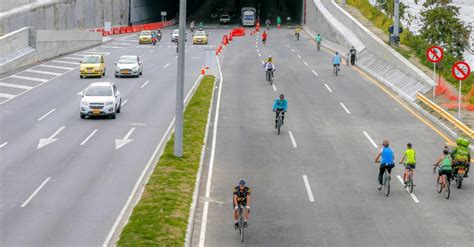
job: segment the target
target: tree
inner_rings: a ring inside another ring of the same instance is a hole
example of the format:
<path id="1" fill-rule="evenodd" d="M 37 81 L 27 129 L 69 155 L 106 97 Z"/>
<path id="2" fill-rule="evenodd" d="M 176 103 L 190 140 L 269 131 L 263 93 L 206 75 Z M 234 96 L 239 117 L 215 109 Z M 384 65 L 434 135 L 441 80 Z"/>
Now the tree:
<path id="1" fill-rule="evenodd" d="M 463 24 L 457 16 L 460 8 L 450 5 L 439 3 L 441 1 L 449 1 L 447 0 L 432 0 L 430 1 L 438 1 L 430 5 L 432 8 L 426 10 L 421 13 L 423 23 L 423 26 L 420 31 L 422 37 L 431 44 L 436 44 L 442 46 L 446 52 L 450 53 L 459 59 L 462 59 L 462 54 L 469 46 L 469 36 L 471 31 L 469 27 Z"/>
<path id="2" fill-rule="evenodd" d="M 394 0 L 377 0 L 377 4 L 381 10 L 383 10 L 385 14 L 389 16 L 390 19 L 392 19 L 394 14 Z M 400 1 L 400 5 L 399 9 L 400 13 L 399 13 L 401 18 L 404 18 L 407 6 Z"/>
<path id="3" fill-rule="evenodd" d="M 438 6 L 440 5 L 445 6 L 453 2 L 451 1 L 453 0 L 426 0 L 423 5 L 426 8 L 433 6 Z M 417 0 L 415 2 L 418 4 Z"/>

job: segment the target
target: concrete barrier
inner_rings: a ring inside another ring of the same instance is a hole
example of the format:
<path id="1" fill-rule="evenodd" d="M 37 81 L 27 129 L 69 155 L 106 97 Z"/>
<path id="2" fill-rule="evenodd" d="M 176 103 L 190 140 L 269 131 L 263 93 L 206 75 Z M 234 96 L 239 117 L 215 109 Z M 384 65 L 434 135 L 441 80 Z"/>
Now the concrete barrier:
<path id="1" fill-rule="evenodd" d="M 416 92 L 426 93 L 434 87 L 435 83 L 419 69 L 392 48 L 386 44 L 332 0 L 312 0 L 307 2 L 307 20 L 304 29 L 312 36 L 317 33 L 321 33 L 324 39 L 323 43 L 333 50 L 338 51 L 344 56 L 353 44 L 358 51 L 358 58 L 357 65 L 365 71 L 378 79 L 397 93 L 402 97 L 412 102 L 416 100 Z"/>
<path id="2" fill-rule="evenodd" d="M 66 30 L 38 30 L 26 27 L 0 37 L 0 74 L 12 71 L 24 66 L 72 52 L 96 45 L 102 43 L 102 34 L 97 32 Z"/>

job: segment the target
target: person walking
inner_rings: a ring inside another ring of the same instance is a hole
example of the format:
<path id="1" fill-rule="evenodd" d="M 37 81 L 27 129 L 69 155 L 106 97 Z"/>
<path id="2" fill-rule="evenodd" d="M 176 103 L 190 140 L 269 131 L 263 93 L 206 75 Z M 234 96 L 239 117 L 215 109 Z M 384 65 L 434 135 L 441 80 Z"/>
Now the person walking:
<path id="1" fill-rule="evenodd" d="M 355 62 L 357 59 L 356 54 L 357 52 L 354 46 L 353 45 L 349 51 L 350 60 L 350 64 L 353 66 L 355 66 Z"/>
<path id="2" fill-rule="evenodd" d="M 281 26 L 281 20 L 280 16 L 277 16 L 276 23 L 277 23 L 277 27 L 280 28 Z"/>
<path id="3" fill-rule="evenodd" d="M 315 36 L 315 40 L 317 44 L 317 50 L 320 51 L 320 47 L 322 40 L 322 38 L 320 34 L 318 33 L 316 37 Z"/>
<path id="4" fill-rule="evenodd" d="M 262 34 L 262 42 L 265 46 L 267 39 L 267 34 L 265 30 Z"/>

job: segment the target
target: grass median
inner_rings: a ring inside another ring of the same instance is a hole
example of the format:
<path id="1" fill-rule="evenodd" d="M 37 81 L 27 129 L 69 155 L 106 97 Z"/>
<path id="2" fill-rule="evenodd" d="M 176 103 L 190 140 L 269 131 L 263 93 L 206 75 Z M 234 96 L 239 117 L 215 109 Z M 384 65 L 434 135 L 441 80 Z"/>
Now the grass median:
<path id="1" fill-rule="evenodd" d="M 140 201 L 134 209 L 129 221 L 121 233 L 117 246 L 183 246 L 194 189 L 206 128 L 211 99 L 213 94 L 215 77 L 209 76 L 204 76 L 194 95 L 186 108 L 184 116 L 183 147 L 183 158 L 178 158 L 173 155 L 174 135 L 168 142 L 146 186 Z"/>

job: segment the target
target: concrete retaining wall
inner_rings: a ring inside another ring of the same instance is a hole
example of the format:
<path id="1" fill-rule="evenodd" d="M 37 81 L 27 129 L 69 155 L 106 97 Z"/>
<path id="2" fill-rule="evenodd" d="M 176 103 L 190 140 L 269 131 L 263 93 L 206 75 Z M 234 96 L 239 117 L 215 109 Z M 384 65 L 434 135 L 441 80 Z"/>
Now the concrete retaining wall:
<path id="1" fill-rule="evenodd" d="M 64 30 L 37 30 L 34 28 L 23 28 L 19 30 L 0 37 L 0 74 L 12 71 L 24 66 L 72 52 L 96 45 L 102 43 L 102 36 L 100 33 L 84 31 Z"/>
<path id="2" fill-rule="evenodd" d="M 0 33 L 8 33 L 27 26 L 43 30 L 87 29 L 103 27 L 105 21 L 110 21 L 113 26 L 121 26 L 128 25 L 128 12 L 129 0 L 41 0 L 33 3 L 24 5 L 19 8 L 14 9 L 0 13 Z"/>
<path id="3" fill-rule="evenodd" d="M 0 5 L 0 12 L 8 11 L 9 10 L 22 6 L 26 4 L 28 4 L 38 1 L 36 0 L 0 0 L 1 4 Z"/>
<path id="4" fill-rule="evenodd" d="M 431 79 L 415 66 L 371 32 L 332 0 L 308 0 L 307 5 L 307 20 L 305 28 L 312 35 L 319 32 L 323 37 L 323 44 L 327 45 L 332 49 L 338 51 L 344 56 L 352 45 L 359 51 L 357 65 L 367 72 L 378 79 L 398 93 L 407 100 L 412 101 L 416 99 L 415 95 L 417 91 L 424 93 L 428 92 L 435 84 Z"/>

